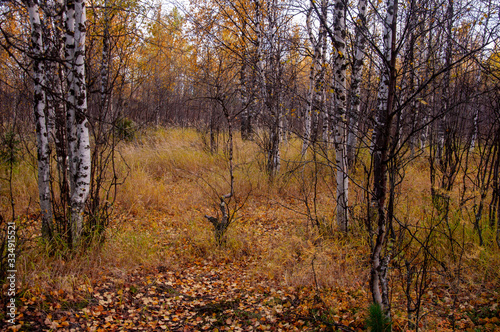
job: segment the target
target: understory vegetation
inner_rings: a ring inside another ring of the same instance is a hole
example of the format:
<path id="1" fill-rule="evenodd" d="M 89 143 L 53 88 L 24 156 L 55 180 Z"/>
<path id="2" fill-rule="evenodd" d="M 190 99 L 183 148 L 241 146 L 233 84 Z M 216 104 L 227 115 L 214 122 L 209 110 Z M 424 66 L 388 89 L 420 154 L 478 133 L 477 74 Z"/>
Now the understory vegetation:
<path id="1" fill-rule="evenodd" d="M 447 219 L 431 190 L 428 149 L 408 162 L 396 191 L 393 229 L 389 247 L 393 256 L 389 268 L 392 323 L 370 304 L 370 258 L 373 239 L 373 217 L 367 193 L 369 154 L 361 151 L 351 179 L 350 206 L 351 225 L 348 233 L 336 231 L 335 169 L 327 162 L 334 157 L 314 153 L 313 148 L 304 157 L 301 153 L 302 140 L 292 136 L 283 144 L 281 174 L 270 179 L 262 150 L 255 141 L 243 141 L 235 134 L 233 156 L 229 159 L 228 134 L 220 131 L 217 153 L 207 145 L 202 131 L 184 128 L 156 129 L 139 132 L 117 145 L 113 172 L 124 183 L 118 186 L 109 225 L 104 232 L 105 241 L 96 241 L 76 252 L 62 246 L 48 252 L 47 243 L 41 240 L 35 157 L 30 143 L 18 150 L 15 163 L 2 162 L 2 179 L 11 174 L 11 189 L 3 180 L 1 189 L 1 216 L 14 215 L 18 231 L 18 309 L 17 324 L 9 328 L 26 331 L 69 329 L 124 330 L 134 327 L 149 330 L 304 330 L 383 331 L 389 324 L 393 331 L 420 330 L 439 330 L 498 331 L 500 327 L 500 253 L 495 241 L 496 229 L 491 227 L 486 212 L 478 224 L 474 218 L 478 203 L 475 199 L 463 200 L 471 189 L 470 177 L 458 172 L 453 190 L 442 194 L 447 197 Z M 221 217 L 221 200 L 226 202 L 231 221 L 219 243 L 214 237 L 214 227 L 204 216 Z M 482 245 L 479 245 L 477 225 L 481 227 Z M 0 325 L 6 321 L 1 312 Z M 469 158 L 474 165 L 473 151 Z M 230 192 L 232 197 L 220 198 Z"/>

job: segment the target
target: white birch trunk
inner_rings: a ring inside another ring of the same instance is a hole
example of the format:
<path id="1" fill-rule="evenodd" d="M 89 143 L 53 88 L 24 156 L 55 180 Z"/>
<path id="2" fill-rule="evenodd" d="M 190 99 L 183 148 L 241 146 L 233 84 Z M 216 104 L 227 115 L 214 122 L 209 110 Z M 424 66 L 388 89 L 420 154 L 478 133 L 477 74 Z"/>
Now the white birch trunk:
<path id="1" fill-rule="evenodd" d="M 74 138 L 75 136 L 73 123 L 74 121 L 75 96 L 74 85 L 74 73 L 73 69 L 75 49 L 74 29 L 75 27 L 75 13 L 74 0 L 66 0 L 65 9 L 65 56 L 64 56 L 66 68 L 66 84 L 67 92 L 66 101 L 67 105 L 66 124 L 66 133 L 69 164 L 70 191 L 72 191 L 75 185 L 72 174 L 74 174 L 72 158 L 72 152 L 74 149 Z"/>
<path id="2" fill-rule="evenodd" d="M 76 139 L 76 129 L 74 125 L 75 119 L 75 94 L 74 83 L 75 77 L 74 72 L 75 42 L 74 34 L 75 26 L 75 7 L 74 0 L 65 0 L 65 53 L 66 77 L 66 86 L 67 90 L 66 103 L 66 136 L 68 164 L 69 190 L 69 201 L 70 235 L 74 240 L 77 231 L 76 224 L 73 224 L 74 219 L 72 216 L 72 196 L 75 186 L 75 171 L 74 154 Z"/>
<path id="3" fill-rule="evenodd" d="M 309 8 L 306 19 L 306 25 L 309 38 L 313 51 L 311 62 L 309 81 L 309 89 L 307 97 L 307 107 L 305 112 L 303 141 L 302 150 L 302 155 L 304 155 L 309 145 L 317 140 L 318 130 L 319 114 L 323 114 L 323 130 L 322 139 L 326 142 L 328 135 L 328 113 L 324 106 L 326 97 L 325 94 L 325 78 L 326 46 L 326 29 L 323 23 L 326 22 L 326 7 L 327 3 L 326 0 L 322 0 L 321 5 L 320 22 L 317 39 L 315 36 L 311 24 L 311 16 L 313 12 L 313 8 Z"/>
<path id="4" fill-rule="evenodd" d="M 65 91 L 64 67 L 61 63 L 54 61 L 45 62 L 46 84 L 51 93 L 47 95 L 47 102 L 49 122 L 48 126 L 49 136 L 49 144 L 54 143 L 57 161 L 57 170 L 59 183 L 59 188 L 60 206 L 68 206 L 69 198 L 68 168 L 66 138 L 66 111 L 64 102 Z M 45 4 L 43 8 L 45 17 L 51 17 L 50 26 L 44 25 L 46 37 L 50 42 L 45 45 L 47 56 L 53 59 L 64 59 L 64 32 L 61 28 L 64 24 L 64 2 L 60 0 L 55 0 Z M 66 218 L 66 212 L 64 209 L 62 219 Z"/>
<path id="5" fill-rule="evenodd" d="M 422 151 L 427 147 L 428 135 L 429 129 L 429 125 L 426 125 L 422 131 L 421 135 L 420 136 L 420 148 Z M 424 116 L 422 118 L 422 123 L 426 124 L 428 120 L 427 116 L 425 113 Z"/>
<path id="6" fill-rule="evenodd" d="M 107 115 L 108 107 L 108 92 L 109 70 L 110 53 L 109 34 L 109 19 L 108 0 L 104 0 L 104 28 L 103 37 L 102 58 L 102 62 L 100 70 L 100 80 L 101 78 L 100 87 L 100 92 L 101 114 Z"/>
<path id="7" fill-rule="evenodd" d="M 447 115 L 450 111 L 450 97 L 451 71 L 453 51 L 453 27 L 454 7 L 453 0 L 448 0 L 447 19 L 447 36 L 445 54 L 445 61 L 446 71 L 443 78 L 444 82 L 443 93 L 442 97 L 444 101 L 443 109 L 443 116 L 438 125 L 438 136 L 437 157 L 441 162 L 442 160 L 444 152 L 448 126 L 447 121 Z"/>
<path id="8" fill-rule="evenodd" d="M 416 71 L 414 61 L 415 54 L 414 49 L 416 40 L 416 36 L 417 22 L 416 15 L 414 15 L 410 18 L 410 22 L 409 24 L 411 29 L 409 41 L 409 45 L 407 45 L 408 61 L 408 71 L 409 79 L 407 84 L 410 97 L 414 94 L 415 90 L 414 85 L 415 87 Z M 414 130 L 419 127 L 420 123 L 420 115 L 419 109 L 421 105 L 417 106 L 415 97 L 413 98 L 410 104 L 410 116 L 413 120 L 410 126 L 411 133 L 410 134 L 411 136 L 409 141 L 410 147 L 410 157 L 413 158 L 415 154 L 415 146 L 417 135 Z M 410 12 L 414 13 L 415 9 L 416 1 L 412 0 L 410 7 Z M 401 141 L 401 134 L 400 139 Z"/>
<path id="9" fill-rule="evenodd" d="M 478 126 L 479 114 L 484 112 L 483 111 L 483 106 L 480 99 L 479 100 L 479 96 L 477 102 L 478 104 L 475 109 L 473 118 L 471 138 L 470 149 L 471 152 L 475 150 L 478 132 L 479 130 Z M 476 80 L 476 85 L 481 88 L 482 83 L 481 76 L 479 73 Z"/>
<path id="10" fill-rule="evenodd" d="M 311 78 L 309 83 L 310 83 L 308 95 L 307 100 L 307 107 L 305 111 L 304 118 L 304 122 L 303 141 L 301 154 L 304 156 L 310 143 L 312 118 L 311 119 L 312 113 L 312 95 L 314 88 L 314 83 L 312 79 Z M 311 75 L 312 77 L 313 66 L 312 64 L 311 67 Z"/>
<path id="11" fill-rule="evenodd" d="M 302 156 L 304 156 L 311 142 L 311 138 L 312 116 L 314 99 L 315 79 L 317 67 L 318 58 L 317 49 L 317 42 L 313 34 L 311 23 L 312 8 L 310 8 L 307 13 L 306 22 L 306 26 L 310 42 L 313 49 L 313 55 L 311 61 L 309 81 L 309 89 L 307 97 L 307 103 L 304 118 L 304 129 L 303 133 Z"/>
<path id="12" fill-rule="evenodd" d="M 256 58 L 256 80 L 255 84 L 258 90 L 257 92 L 260 105 L 259 105 L 261 109 L 266 96 L 265 75 L 263 65 L 264 60 L 263 58 L 264 50 L 263 52 L 265 36 L 264 35 L 264 25 L 262 12 L 263 10 L 259 0 L 254 0 L 255 4 L 256 30 L 257 35 Z"/>
<path id="13" fill-rule="evenodd" d="M 55 143 L 56 123 L 56 113 L 55 109 L 58 102 L 58 97 L 56 89 L 57 71 L 57 66 L 58 64 L 52 61 L 47 61 L 43 64 L 44 68 L 44 75 L 45 85 L 52 90 L 51 93 L 46 94 L 46 122 L 49 144 Z M 46 43 L 43 45 L 44 49 L 43 53 L 47 56 L 57 58 L 53 52 L 57 47 L 57 37 L 55 34 L 59 30 L 54 26 L 48 27 L 46 22 L 42 27 L 43 33 L 43 40 L 52 41 L 51 43 Z M 44 17 L 51 15 L 50 11 L 46 9 L 43 13 Z M 55 33 L 54 34 L 50 33 L 52 29 Z"/>
<path id="14" fill-rule="evenodd" d="M 267 168 L 268 174 L 272 177 L 279 173 L 280 165 L 280 144 L 282 140 L 282 132 L 281 91 L 283 68 L 281 61 L 280 37 L 279 32 L 280 27 L 277 14 L 279 14 L 278 1 L 273 0 L 264 2 L 263 15 L 258 14 L 259 30 L 259 40 L 260 52 L 262 52 L 263 60 L 261 63 L 261 76 L 262 96 L 267 114 L 268 135 L 269 139 L 267 150 L 268 157 L 267 164 Z M 265 41 L 265 45 L 260 43 Z"/>
<path id="15" fill-rule="evenodd" d="M 319 81 L 318 92 L 318 104 L 321 111 L 322 117 L 322 140 L 324 143 L 326 148 L 328 148 L 330 123 L 330 113 L 328 107 L 326 107 L 326 63 L 327 41 L 327 29 L 324 24 L 320 24 L 318 46 L 320 49 L 320 69 L 318 81 Z M 328 9 L 328 0 L 321 0 L 321 22 L 327 22 L 328 16 L 327 17 Z"/>
<path id="16" fill-rule="evenodd" d="M 240 85 L 239 91 L 241 106 L 243 109 L 241 113 L 240 133 L 243 140 L 249 140 L 251 137 L 251 108 L 252 100 L 251 96 L 253 90 L 250 86 L 254 83 L 250 78 L 252 76 L 249 72 L 249 68 L 253 67 L 249 62 L 252 58 L 248 49 L 244 49 L 242 56 L 242 60 L 240 70 L 239 87 Z M 246 32 L 248 30 L 246 21 L 244 21 L 243 26 L 241 30 L 242 34 L 241 38 L 244 40 L 248 39 Z M 255 69 L 252 70 L 255 72 Z M 252 75 L 255 77 L 255 74 Z"/>
<path id="17" fill-rule="evenodd" d="M 70 199 L 71 211 L 71 219 L 70 223 L 73 246 L 78 246 L 83 226 L 83 214 L 86 200 L 89 194 L 91 163 L 88 125 L 86 116 L 87 108 L 87 103 L 85 73 L 85 54 L 86 20 L 85 1 L 81 0 L 67 0 L 67 8 L 66 59 L 68 66 L 68 86 L 69 90 L 68 101 L 67 131 L 68 135 L 71 187 Z"/>
<path id="18" fill-rule="evenodd" d="M 358 18 L 356 28 L 354 60 L 351 78 L 351 88 L 350 92 L 351 96 L 350 101 L 350 110 L 348 111 L 349 121 L 347 144 L 347 150 L 348 165 L 351 166 L 354 164 L 355 152 L 357 141 L 359 118 L 361 99 L 361 85 L 363 64 L 367 30 L 366 27 L 367 0 L 358 0 Z"/>
<path id="19" fill-rule="evenodd" d="M 431 99 L 420 105 L 422 111 L 420 124 L 425 125 L 421 132 L 419 136 L 420 150 L 425 150 L 428 144 L 430 128 L 433 124 L 428 124 L 429 118 L 430 113 L 432 109 L 427 105 L 434 105 L 434 93 L 429 93 L 430 97 L 429 98 Z M 431 64 L 432 53 L 433 37 L 433 33 L 428 33 L 426 41 L 425 39 L 426 35 L 424 33 L 421 40 L 425 40 L 428 47 L 425 48 L 423 58 L 427 63 Z M 429 65 L 424 67 L 417 71 L 417 76 L 422 77 L 425 81 L 431 74 L 432 66 Z M 432 25 L 431 21 L 426 19 L 427 23 L 423 25 L 420 31 L 425 31 Z M 429 90 L 424 88 L 423 95 L 426 95 Z M 426 16 L 422 17 L 425 21 Z"/>
<path id="20" fill-rule="evenodd" d="M 283 119 L 281 107 L 278 104 L 277 109 L 277 118 L 278 116 L 277 124 L 277 128 L 273 134 L 277 136 L 273 140 L 273 149 L 272 147 L 273 155 L 273 170 L 274 174 L 279 173 L 281 164 L 281 144 L 283 141 Z"/>
<path id="21" fill-rule="evenodd" d="M 478 126 L 479 110 L 480 106 L 477 108 L 476 108 L 473 120 L 473 130 L 472 134 L 470 147 L 470 151 L 474 151 L 475 149 L 477 137 L 478 130 Z"/>
<path id="22" fill-rule="evenodd" d="M 27 1 L 31 30 L 31 37 L 34 60 L 33 70 L 34 74 L 34 110 L 36 126 L 38 164 L 38 186 L 41 212 L 42 214 L 42 234 L 44 238 L 50 239 L 52 235 L 52 221 L 53 217 L 52 212 L 52 206 L 50 186 L 50 155 L 49 134 L 47 126 L 46 107 L 47 109 L 46 96 L 44 88 L 45 82 L 44 64 L 41 58 L 43 51 L 42 29 L 37 1 L 29 0 Z"/>
<path id="23" fill-rule="evenodd" d="M 52 91 L 46 97 L 47 109 L 46 113 L 47 119 L 47 127 L 49 138 L 49 144 L 56 143 L 57 121 L 57 109 L 63 99 L 60 88 L 59 64 L 55 61 L 44 61 L 44 68 L 47 91 Z M 57 0 L 52 1 L 46 1 L 41 8 L 43 12 L 43 17 L 47 18 L 42 26 L 43 32 L 43 39 L 49 41 L 43 45 L 45 56 L 54 59 L 61 59 L 60 54 L 61 47 L 60 43 L 61 39 L 61 31 L 58 26 L 61 22 L 60 18 L 62 14 L 61 5 Z"/>
<path id="24" fill-rule="evenodd" d="M 346 106 L 346 62 L 345 58 L 346 50 L 345 46 L 346 28 L 345 14 L 346 10 L 344 0 L 336 0 L 335 7 L 335 58 L 334 81 L 336 99 L 336 110 L 335 115 L 336 119 L 335 140 L 336 162 L 337 169 L 336 180 L 337 225 L 340 231 L 347 232 L 349 219 L 348 214 L 348 172 L 347 149 L 347 129 Z"/>
<path id="25" fill-rule="evenodd" d="M 245 53 L 240 70 L 240 76 L 239 81 L 240 89 L 239 87 L 240 102 L 243 109 L 241 113 L 241 118 L 240 133 L 243 140 L 248 140 L 250 135 L 249 131 L 249 100 L 247 86 L 248 82 L 247 77 L 247 57 Z"/>
<path id="26" fill-rule="evenodd" d="M 384 23 L 383 38 L 383 53 L 381 79 L 378 94 L 378 100 L 376 122 L 374 133 L 373 149 L 372 154 L 374 169 L 374 207 L 377 211 L 377 224 L 378 228 L 376 242 L 372 252 L 371 263 L 371 280 L 370 284 L 373 301 L 381 307 L 387 317 L 390 317 L 390 311 L 389 288 L 388 284 L 387 271 L 390 260 L 390 252 L 386 252 L 384 257 L 382 257 L 382 251 L 387 243 L 386 239 L 387 235 L 386 217 L 385 208 L 387 192 L 387 167 L 386 162 L 388 151 L 389 137 L 392 121 L 390 117 L 390 112 L 392 107 L 394 95 L 394 91 L 392 91 L 392 97 L 389 101 L 390 93 L 390 89 L 394 90 L 394 81 L 395 59 L 393 59 L 393 52 L 395 49 L 395 38 L 394 33 L 396 26 L 397 0 L 387 0 L 387 11 Z"/>

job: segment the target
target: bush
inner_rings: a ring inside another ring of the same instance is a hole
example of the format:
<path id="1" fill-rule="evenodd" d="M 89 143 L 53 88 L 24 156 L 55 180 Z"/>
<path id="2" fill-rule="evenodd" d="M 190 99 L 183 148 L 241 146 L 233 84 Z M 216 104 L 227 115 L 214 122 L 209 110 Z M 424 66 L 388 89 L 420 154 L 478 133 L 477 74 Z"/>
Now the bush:
<path id="1" fill-rule="evenodd" d="M 15 132 L 10 130 L 3 134 L 0 138 L 0 163 L 10 165 L 17 163 L 19 161 L 20 143 Z"/>
<path id="2" fill-rule="evenodd" d="M 115 127 L 115 132 L 117 136 L 121 139 L 128 141 L 130 141 L 134 139 L 136 131 L 136 126 L 134 122 L 130 119 L 124 117 L 116 120 Z"/>

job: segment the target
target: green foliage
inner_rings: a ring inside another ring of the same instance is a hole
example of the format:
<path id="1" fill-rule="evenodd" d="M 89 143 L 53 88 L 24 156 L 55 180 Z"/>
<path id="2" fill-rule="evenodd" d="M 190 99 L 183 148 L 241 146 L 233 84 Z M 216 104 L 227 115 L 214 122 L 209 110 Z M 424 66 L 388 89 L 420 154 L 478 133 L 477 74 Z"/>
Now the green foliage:
<path id="1" fill-rule="evenodd" d="M 0 138 L 0 163 L 9 165 L 13 165 L 19 161 L 20 143 L 15 132 L 11 130 L 7 130 Z"/>
<path id="2" fill-rule="evenodd" d="M 130 141 L 134 139 L 135 138 L 136 128 L 134 121 L 125 117 L 116 120 L 115 127 L 115 132 L 117 136 L 121 139 L 128 141 Z"/>
<path id="3" fill-rule="evenodd" d="M 373 332 L 380 332 L 391 331 L 391 322 L 389 318 L 385 315 L 380 305 L 375 303 L 372 303 L 369 308 L 369 314 L 367 319 L 366 324 L 369 330 Z"/>

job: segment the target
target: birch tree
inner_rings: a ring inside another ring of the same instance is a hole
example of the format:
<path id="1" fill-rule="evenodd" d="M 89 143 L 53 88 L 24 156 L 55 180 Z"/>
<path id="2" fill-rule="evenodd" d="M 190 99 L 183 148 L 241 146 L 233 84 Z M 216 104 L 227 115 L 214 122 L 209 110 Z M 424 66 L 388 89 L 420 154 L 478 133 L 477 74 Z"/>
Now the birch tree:
<path id="1" fill-rule="evenodd" d="M 87 107 L 87 96 L 85 74 L 85 52 L 86 30 L 86 12 L 84 0 L 66 0 L 66 53 L 68 94 L 67 101 L 67 134 L 69 147 L 68 152 L 70 163 L 70 176 L 71 189 L 70 194 L 71 218 L 70 223 L 72 242 L 75 247 L 79 244 L 83 225 L 83 216 L 86 200 L 89 194 L 91 162 L 88 122 L 86 117 Z"/>
<path id="2" fill-rule="evenodd" d="M 408 59 L 405 64 L 408 69 L 407 87 L 409 95 L 414 95 L 414 90 L 416 78 L 415 61 L 415 49 L 417 22 L 417 16 L 415 10 L 416 4 L 416 0 L 410 0 L 410 12 L 409 27 L 410 33 L 409 42 L 407 45 L 407 55 Z M 412 123 L 410 125 L 411 130 L 416 127 L 418 127 L 419 119 L 419 111 L 416 105 L 416 101 L 417 100 L 413 99 L 410 105 L 410 118 L 412 119 Z M 415 145 L 416 135 L 412 135 L 410 141 L 411 156 L 414 156 L 415 152 Z"/>
<path id="3" fill-rule="evenodd" d="M 307 102 L 306 109 L 304 115 L 304 127 L 303 134 L 302 155 L 305 154 L 310 143 L 312 126 L 312 117 L 314 116 L 313 109 L 314 96 L 315 82 L 315 76 L 318 69 L 319 63 L 318 45 L 312 31 L 311 23 L 312 7 L 307 11 L 306 24 L 307 31 L 311 45 L 313 49 L 313 54 L 312 54 L 310 70 L 309 83 L 309 91 L 307 97 Z"/>
<path id="4" fill-rule="evenodd" d="M 102 53 L 102 62 L 100 70 L 100 114 L 107 114 L 107 110 L 109 102 L 109 95 L 108 91 L 110 66 L 110 23 L 109 4 L 108 0 L 104 0 L 104 25 L 103 30 Z"/>
<path id="5" fill-rule="evenodd" d="M 307 102 L 304 119 L 304 125 L 302 151 L 302 155 L 304 155 L 309 145 L 317 140 L 318 130 L 319 115 L 323 113 L 323 141 L 326 143 L 328 131 L 328 112 L 325 107 L 325 95 L 326 47 L 327 43 L 326 36 L 326 28 L 324 22 L 327 22 L 327 0 L 322 0 L 320 4 L 320 13 L 317 37 L 314 32 L 311 20 L 313 11 L 311 6 L 307 12 L 306 23 L 307 34 L 312 47 L 312 51 L 309 82 L 309 91 L 307 97 Z"/>
<path id="6" fill-rule="evenodd" d="M 280 171 L 281 157 L 282 127 L 283 116 L 282 109 L 282 90 L 281 82 L 283 71 L 282 46 L 283 28 L 282 14 L 277 0 L 265 0 L 265 8 L 264 25 L 261 25 L 264 29 L 262 37 L 264 37 L 266 42 L 264 56 L 266 66 L 262 72 L 261 81 L 264 86 L 264 97 L 265 103 L 268 113 L 268 135 L 266 144 L 267 156 L 267 171 L 272 177 Z"/>
<path id="7" fill-rule="evenodd" d="M 33 57 L 34 99 L 34 111 L 36 124 L 38 165 L 38 186 L 40 202 L 40 206 L 42 214 L 42 235 L 49 240 L 52 236 L 52 204 L 50 186 L 50 157 L 49 134 L 47 126 L 47 103 L 45 89 L 45 75 L 44 62 L 42 61 L 43 51 L 43 42 L 42 38 L 43 34 L 40 18 L 39 8 L 37 0 L 27 0 L 26 3 L 28 10 L 31 28 L 31 41 Z"/>
<path id="8" fill-rule="evenodd" d="M 347 101 L 346 76 L 346 47 L 345 43 L 346 35 L 346 5 L 344 0 L 336 0 L 335 4 L 334 41 L 335 50 L 334 55 L 335 59 L 334 74 L 334 89 L 336 101 L 335 116 L 335 140 L 336 172 L 336 192 L 337 214 L 337 223 L 340 231 L 344 232 L 348 232 L 348 187 L 349 183 L 348 174 L 347 147 L 347 136 L 348 132 L 347 128 L 346 105 Z"/>
<path id="9" fill-rule="evenodd" d="M 68 147 L 66 137 L 66 112 L 65 97 L 66 89 L 64 73 L 64 65 L 62 59 L 64 59 L 64 29 L 62 29 L 64 20 L 64 2 L 59 0 L 44 1 L 41 9 L 45 18 L 43 26 L 44 34 L 45 62 L 44 60 L 45 80 L 45 87 L 47 98 L 47 115 L 49 119 L 49 144 L 54 147 L 56 158 L 56 173 L 51 175 L 52 183 L 52 187 L 58 186 L 59 192 L 53 192 L 52 203 L 54 220 L 64 220 L 64 222 L 54 222 L 54 233 L 63 234 L 68 235 L 68 226 L 66 222 L 69 215 L 68 207 L 69 205 L 69 181 L 67 151 Z"/>
<path id="10" fill-rule="evenodd" d="M 454 0 L 448 0 L 447 12 L 446 14 L 447 18 L 446 23 L 446 37 L 445 60 L 445 66 L 450 69 L 444 73 L 443 84 L 443 115 L 438 124 L 437 139 L 437 157 L 441 164 L 446 168 L 448 166 L 443 164 L 443 157 L 445 146 L 445 140 L 450 136 L 446 133 L 448 128 L 447 121 L 447 115 L 450 110 L 450 103 L 451 67 L 454 47 L 453 46 L 454 42 L 453 37 L 454 15 Z"/>
<path id="11" fill-rule="evenodd" d="M 350 101 L 348 113 L 349 120 L 347 143 L 347 155 L 348 165 L 351 166 L 354 164 L 355 152 L 357 141 L 359 118 L 360 114 L 361 96 L 361 89 L 364 55 L 367 34 L 368 34 L 367 25 L 367 20 L 366 16 L 367 12 L 367 0 L 358 0 L 358 15 L 355 28 L 355 39 L 351 79 L 350 94 Z"/>
<path id="12" fill-rule="evenodd" d="M 57 1 L 44 2 L 41 9 L 37 0 L 26 0 L 24 3 L 28 10 L 31 32 L 31 52 L 33 60 L 34 103 L 37 138 L 39 198 L 42 215 L 42 235 L 50 240 L 56 232 L 66 232 L 65 227 L 54 228 L 54 206 L 58 203 L 53 201 L 51 168 L 50 163 L 51 154 L 50 143 L 55 143 L 59 174 L 60 190 L 60 203 L 65 211 L 68 200 L 70 205 L 70 234 L 73 246 L 78 246 L 83 225 L 83 212 L 89 191 L 90 175 L 90 148 L 89 133 L 86 116 L 87 110 L 87 100 L 85 70 L 86 14 L 84 1 L 73 2 L 69 0 L 63 5 Z M 67 90 L 66 109 L 62 103 L 64 83 L 59 80 L 61 74 L 58 63 L 64 58 Z M 63 17 L 65 17 L 64 56 L 60 53 L 60 45 Z M 62 215 L 63 221 L 68 214 L 64 211 Z M 42 23 L 40 16 L 41 10 L 44 14 Z M 68 177 L 66 171 L 67 165 L 70 167 Z M 68 156 L 68 164 L 66 164 L 66 151 Z M 63 119 L 67 119 L 63 127 Z"/>
<path id="13" fill-rule="evenodd" d="M 371 272 L 370 285 L 373 302 L 381 307 L 387 317 L 390 317 L 390 305 L 389 290 L 388 269 L 391 258 L 391 251 L 388 245 L 387 230 L 388 228 L 386 214 L 387 182 L 387 163 L 392 124 L 392 109 L 394 104 L 395 86 L 395 67 L 396 61 L 395 54 L 396 46 L 395 37 L 398 0 L 386 0 L 386 14 L 383 24 L 383 51 L 381 77 L 378 95 L 378 102 L 376 114 L 375 139 L 373 143 L 373 193 L 372 204 L 376 212 L 377 228 L 375 244 L 372 250 L 371 263 Z"/>

